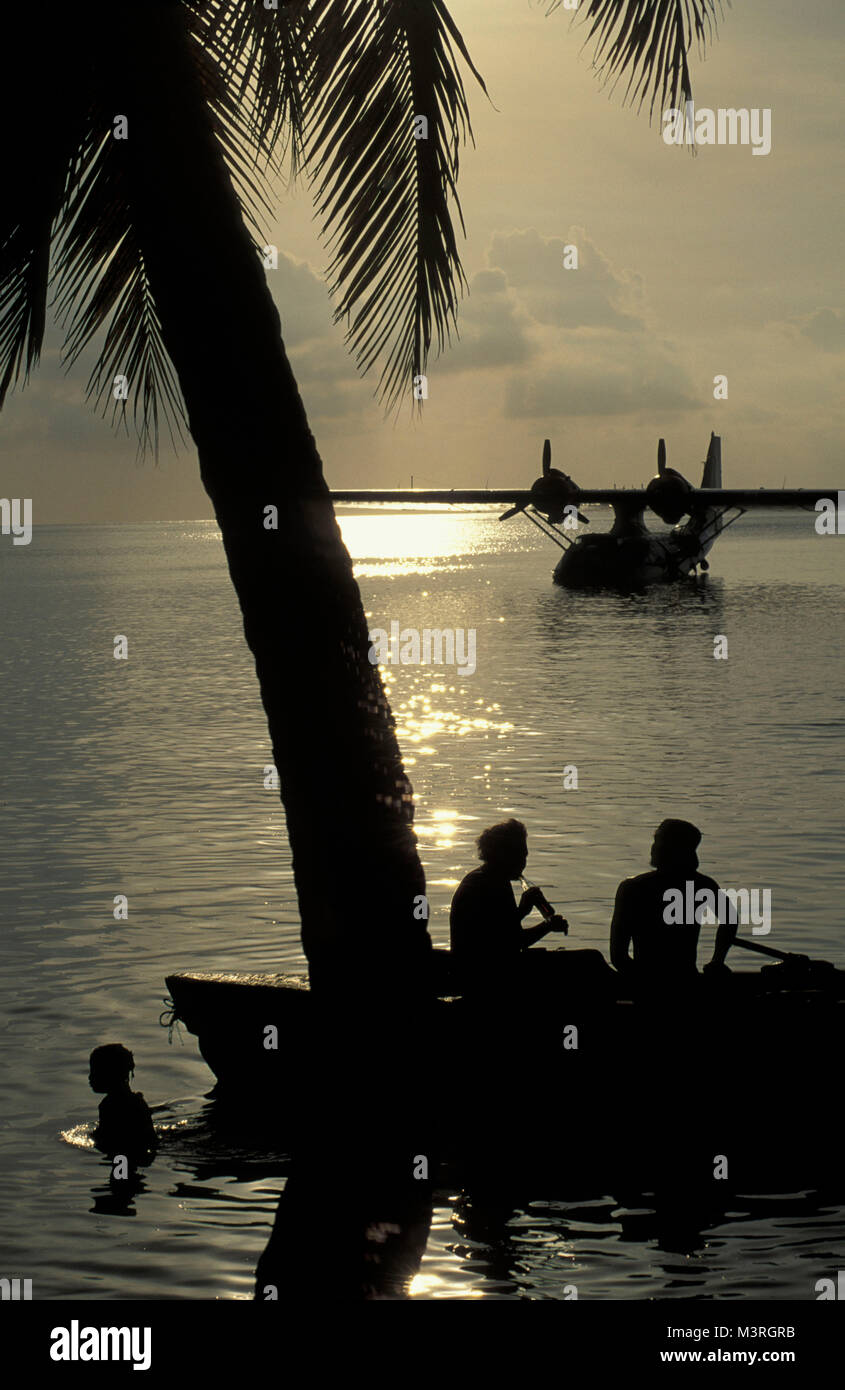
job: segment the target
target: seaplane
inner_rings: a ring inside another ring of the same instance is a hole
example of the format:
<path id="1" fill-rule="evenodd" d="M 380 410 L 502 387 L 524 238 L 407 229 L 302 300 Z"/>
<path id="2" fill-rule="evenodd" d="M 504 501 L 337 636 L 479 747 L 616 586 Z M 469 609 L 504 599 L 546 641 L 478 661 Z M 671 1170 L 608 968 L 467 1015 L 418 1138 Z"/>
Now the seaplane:
<path id="1" fill-rule="evenodd" d="M 665 440 L 658 440 L 657 472 L 645 488 L 592 489 L 579 487 L 569 475 L 551 466 L 551 441 L 544 440 L 541 475 L 529 489 L 337 490 L 330 494 L 337 503 L 507 504 L 500 521 L 524 515 L 563 551 L 552 574 L 555 583 L 570 589 L 639 589 L 654 584 L 693 579 L 709 569 L 708 555 L 719 536 L 751 508 L 814 508 L 821 499 L 830 497 L 830 489 L 725 489 L 722 485 L 721 439 L 712 432 L 700 485 L 696 489 L 683 474 L 667 465 Z M 608 533 L 579 533 L 578 527 L 590 525 L 581 508 L 592 504 L 612 506 L 615 520 Z M 671 529 L 664 533 L 649 530 L 643 517 L 647 509 Z"/>

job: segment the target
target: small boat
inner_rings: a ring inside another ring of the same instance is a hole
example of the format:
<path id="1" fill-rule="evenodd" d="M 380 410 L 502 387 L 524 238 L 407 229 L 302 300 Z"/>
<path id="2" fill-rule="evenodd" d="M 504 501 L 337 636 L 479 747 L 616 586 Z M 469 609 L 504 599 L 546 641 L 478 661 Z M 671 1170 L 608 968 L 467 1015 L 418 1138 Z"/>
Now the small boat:
<path id="1" fill-rule="evenodd" d="M 487 1010 L 454 993 L 449 951 L 434 950 L 435 975 L 439 976 L 426 1038 L 390 1040 L 401 1089 L 403 1057 L 417 1068 L 412 1086 L 436 1153 L 463 1162 L 469 1154 L 487 1171 L 577 1174 L 610 1190 L 630 1183 L 641 1191 L 676 1184 L 717 1193 L 840 1189 L 842 1178 L 839 1090 L 845 1048 L 845 971 L 749 941 L 743 944 L 780 962 L 698 981 L 699 988 L 682 1000 L 637 1001 L 625 997 L 620 978 L 595 950 L 531 950 L 522 958 L 533 966 L 503 1006 Z M 179 1020 L 196 1035 L 204 1058 L 218 1080 L 213 1096 L 222 1105 L 294 1133 L 319 1110 L 325 1116 L 325 1081 L 336 1065 L 337 1052 L 323 1051 L 321 1081 L 314 1084 L 326 1018 L 321 1022 L 306 977 L 294 974 L 177 973 L 167 977 L 170 1025 Z M 366 1089 L 370 1069 L 366 1048 L 348 1070 Z"/>
<path id="2" fill-rule="evenodd" d="M 482 1008 L 456 993 L 449 951 L 432 951 L 437 984 L 430 1022 L 432 1068 L 444 1065 L 452 1076 L 472 1075 L 474 1091 L 483 1090 L 484 1068 L 478 1066 L 479 1030 L 484 1032 L 484 1050 L 490 1059 L 491 1087 L 495 1091 L 513 1055 L 515 1068 L 524 1070 L 527 1056 L 532 1077 L 553 1086 L 561 1076 L 585 1094 L 595 1084 L 606 1099 L 608 1078 L 646 1058 L 667 1087 L 676 1084 L 691 1058 L 704 1061 L 709 1072 L 720 1073 L 719 1092 L 726 1099 L 735 1091 L 740 1105 L 749 1087 L 760 1098 L 772 1092 L 782 1118 L 784 1093 L 812 1098 L 816 1081 L 824 1082 L 843 1061 L 845 1038 L 845 971 L 752 942 L 748 948 L 778 958 L 778 963 L 747 971 L 733 971 L 710 982 L 703 974 L 694 995 L 661 1003 L 632 1000 L 598 951 L 532 949 L 521 958 L 532 967 L 509 994 L 506 1017 L 486 1017 Z M 284 1103 L 285 1088 L 295 1072 L 302 1072 L 315 1003 L 305 975 L 190 971 L 167 976 L 171 1008 L 161 1021 L 172 1026 L 177 1020 L 198 1037 L 199 1050 L 218 1080 L 217 1095 L 270 1089 Z"/>

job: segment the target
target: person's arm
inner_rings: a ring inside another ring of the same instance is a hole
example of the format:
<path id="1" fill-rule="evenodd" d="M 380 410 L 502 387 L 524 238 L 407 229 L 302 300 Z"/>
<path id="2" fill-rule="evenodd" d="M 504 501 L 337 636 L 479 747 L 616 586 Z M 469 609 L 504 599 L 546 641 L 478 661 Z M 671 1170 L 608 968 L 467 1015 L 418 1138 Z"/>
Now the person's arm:
<path id="1" fill-rule="evenodd" d="M 92 1139 L 96 1147 L 105 1148 L 108 1144 L 111 1137 L 112 1121 L 111 1113 L 113 1109 L 113 1105 L 109 1096 L 105 1096 L 98 1106 L 98 1123 L 92 1135 Z"/>
<path id="2" fill-rule="evenodd" d="M 158 1140 L 150 1108 L 146 1102 L 143 1093 L 138 1092 L 136 1101 L 139 1114 L 139 1121 L 138 1125 L 139 1135 L 143 1136 L 143 1141 L 148 1148 L 156 1147 Z"/>
<path id="3" fill-rule="evenodd" d="M 734 906 L 728 900 L 725 913 L 726 921 L 721 914 L 716 934 L 712 959 L 705 968 L 716 970 L 726 968 L 726 957 L 737 936 L 738 924 L 737 912 Z M 720 901 L 718 885 L 713 882 L 712 887 L 716 894 L 716 902 Z"/>
<path id="4" fill-rule="evenodd" d="M 520 947 L 524 950 L 554 931 L 568 932 L 568 925 L 558 914 L 549 920 L 544 920 L 540 923 L 531 927 L 522 929 Z M 521 896 L 517 911 L 521 922 L 535 907 L 539 907 L 539 899 L 543 898 L 542 890 L 536 887 L 529 887 Z"/>
<path id="5" fill-rule="evenodd" d="M 610 932 L 610 949 L 611 963 L 616 970 L 622 973 L 629 971 L 634 963 L 628 951 L 632 940 L 627 884 L 624 880 L 617 890 Z"/>
<path id="6" fill-rule="evenodd" d="M 521 929 L 521 949 L 526 949 L 537 941 L 542 939 L 551 932 L 562 931 L 564 935 L 568 933 L 568 923 L 556 913 L 553 918 L 547 921 L 543 921 L 535 926 Z"/>
<path id="7" fill-rule="evenodd" d="M 542 890 L 535 886 L 526 889 L 521 895 L 517 909 L 518 915 L 520 922 L 526 918 L 534 908 L 538 908 L 540 904 L 539 900 L 543 897 Z"/>

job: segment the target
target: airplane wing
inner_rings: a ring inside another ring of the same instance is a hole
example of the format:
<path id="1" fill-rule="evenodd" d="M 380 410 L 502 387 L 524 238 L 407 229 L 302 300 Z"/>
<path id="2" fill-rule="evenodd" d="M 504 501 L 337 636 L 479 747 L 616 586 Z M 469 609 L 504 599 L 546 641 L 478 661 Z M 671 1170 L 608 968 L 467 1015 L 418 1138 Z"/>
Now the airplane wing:
<path id="1" fill-rule="evenodd" d="M 691 497 L 700 506 L 723 506 L 750 509 L 757 507 L 772 508 L 795 508 L 814 509 L 816 502 L 824 498 L 835 499 L 836 488 L 819 488 L 775 489 L 769 488 L 747 489 L 693 489 Z"/>
<path id="2" fill-rule="evenodd" d="M 429 489 L 359 490 L 331 490 L 332 501 L 339 503 L 384 503 L 460 505 L 503 504 L 526 506 L 533 502 L 532 491 L 525 489 Z M 813 509 L 817 501 L 823 498 L 836 499 L 837 488 L 821 488 L 775 489 L 691 489 L 687 495 L 689 501 L 698 507 L 785 508 Z M 626 488 L 592 489 L 577 489 L 573 498 L 579 506 L 593 504 L 647 507 L 651 499 L 645 488 L 632 489 Z"/>
<path id="3" fill-rule="evenodd" d="M 551 467 L 551 443 L 545 439 L 542 456 L 542 474 L 529 489 L 397 489 L 332 490 L 333 502 L 365 504 L 388 503 L 411 505 L 507 505 L 502 521 L 530 506 L 553 522 L 566 515 L 565 507 L 598 504 L 611 505 L 621 517 L 632 516 L 648 508 L 665 521 L 676 521 L 683 515 L 701 514 L 711 509 L 794 508 L 814 509 L 819 499 L 832 497 L 833 488 L 727 489 L 722 487 L 721 438 L 712 433 L 700 488 L 695 488 L 677 471 L 667 467 L 665 440 L 658 443 L 658 473 L 646 488 L 580 488 L 567 474 Z"/>
<path id="4" fill-rule="evenodd" d="M 332 501 L 343 503 L 359 503 L 454 504 L 494 504 L 499 505 L 519 502 L 527 505 L 531 500 L 530 489 L 455 489 L 451 490 L 435 489 L 397 489 L 393 490 L 331 490 Z"/>

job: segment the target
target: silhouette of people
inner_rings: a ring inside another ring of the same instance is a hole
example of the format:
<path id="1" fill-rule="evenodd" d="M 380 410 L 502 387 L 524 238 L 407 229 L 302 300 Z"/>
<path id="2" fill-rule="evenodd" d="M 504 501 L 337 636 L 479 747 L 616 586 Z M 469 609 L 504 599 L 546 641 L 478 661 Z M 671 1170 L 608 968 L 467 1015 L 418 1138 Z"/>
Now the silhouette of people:
<path id="1" fill-rule="evenodd" d="M 99 1123 L 93 1135 L 94 1143 L 109 1156 L 124 1154 L 131 1160 L 139 1160 L 150 1154 L 158 1142 L 150 1110 L 142 1093 L 130 1090 L 129 1079 L 134 1073 L 134 1055 L 120 1043 L 98 1046 L 91 1053 L 89 1063 L 89 1083 L 93 1092 L 106 1092 L 99 1106 Z"/>
<path id="2" fill-rule="evenodd" d="M 701 840 L 701 830 L 685 820 L 667 819 L 657 827 L 651 850 L 651 871 L 623 880 L 617 891 L 610 935 L 611 964 L 632 983 L 653 986 L 689 984 L 697 978 L 697 952 L 703 908 L 696 906 L 696 894 L 707 889 L 717 905 L 722 901 L 716 881 L 698 872 L 697 848 Z M 719 922 L 712 959 L 704 969 L 708 973 L 727 971 L 725 959 L 736 934 L 736 920 Z M 680 914 L 669 909 L 672 902 L 685 904 Z M 633 960 L 628 952 L 633 945 Z"/>
<path id="3" fill-rule="evenodd" d="M 486 829 L 477 840 L 477 847 L 481 865 L 466 875 L 455 892 L 450 909 L 451 954 L 457 979 L 463 993 L 498 991 L 510 985 L 522 951 L 552 932 L 567 930 L 567 925 L 558 914 L 530 928 L 522 928 L 523 919 L 544 900 L 539 888 L 528 888 L 516 903 L 510 881 L 520 879 L 527 862 L 527 830 L 521 822 L 512 819 Z"/>

